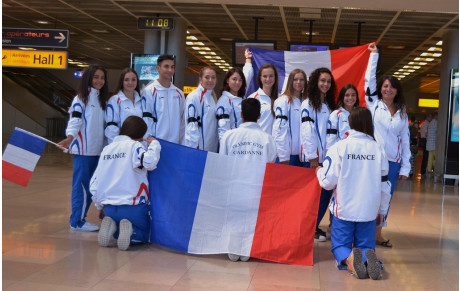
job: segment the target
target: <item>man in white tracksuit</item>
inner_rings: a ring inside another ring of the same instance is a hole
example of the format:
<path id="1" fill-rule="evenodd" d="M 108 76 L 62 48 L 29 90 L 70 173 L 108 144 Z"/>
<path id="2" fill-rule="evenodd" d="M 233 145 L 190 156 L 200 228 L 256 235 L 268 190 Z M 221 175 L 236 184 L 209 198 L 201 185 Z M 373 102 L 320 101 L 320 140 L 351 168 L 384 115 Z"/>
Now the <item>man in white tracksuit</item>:
<path id="1" fill-rule="evenodd" d="M 275 162 L 277 157 L 276 145 L 271 135 L 263 131 L 257 123 L 257 120 L 260 116 L 260 103 L 257 99 L 249 98 L 242 101 L 242 115 L 243 123 L 237 128 L 226 132 L 222 138 L 219 153 L 225 155 L 234 156 L 250 160 L 268 162 Z"/>
<path id="2" fill-rule="evenodd" d="M 376 142 L 373 136 L 372 117 L 369 110 L 362 107 L 354 108 L 350 116 L 349 121 L 351 129 L 347 138 L 336 143 L 329 149 L 322 168 L 318 167 L 317 176 L 321 187 L 330 190 L 334 189 L 333 195 L 330 201 L 329 208 L 333 216 L 331 234 L 331 248 L 339 269 L 348 269 L 361 279 L 370 276 L 374 279 L 380 278 L 380 266 L 374 252 L 375 246 L 375 239 L 376 223 L 380 224 L 383 220 L 383 216 L 387 211 L 389 206 L 391 185 L 388 181 L 388 163 L 384 149 Z M 361 126 L 363 122 L 367 122 L 367 126 Z M 367 260 L 367 270 L 364 264 Z"/>
<path id="3" fill-rule="evenodd" d="M 141 117 L 129 116 L 122 125 L 119 136 L 115 137 L 112 143 L 104 148 L 101 154 L 98 166 L 91 180 L 90 189 L 95 206 L 100 212 L 100 218 L 103 218 L 99 232 L 98 241 L 101 246 L 108 246 L 111 237 L 113 236 L 118 239 L 118 248 L 125 251 L 131 244 L 149 241 L 150 231 L 150 208 L 148 187 L 147 170 L 155 169 L 159 160 L 161 148 L 160 143 L 154 138 L 146 139 L 149 144 L 146 150 L 140 141 L 147 130 L 147 126 Z"/>
<path id="4" fill-rule="evenodd" d="M 220 147 L 219 154 L 238 157 L 249 160 L 268 163 L 269 162 L 274 163 L 277 157 L 277 153 L 275 141 L 271 135 L 262 130 L 257 121 L 260 117 L 261 105 L 257 99 L 253 98 L 243 99 L 241 103 L 241 115 L 243 122 L 238 128 L 227 131 L 222 137 Z M 248 261 L 250 256 L 240 256 L 233 254 L 228 254 L 229 259 L 233 261 Z"/>
<path id="5" fill-rule="evenodd" d="M 185 128 L 184 117 L 185 98 L 182 91 L 172 84 L 172 80 L 175 70 L 174 56 L 169 55 L 161 55 L 157 61 L 157 69 L 159 72 L 159 78 L 150 84 L 142 91 L 141 98 L 143 117 L 148 127 L 146 137 L 154 137 L 178 144 L 183 144 Z"/>

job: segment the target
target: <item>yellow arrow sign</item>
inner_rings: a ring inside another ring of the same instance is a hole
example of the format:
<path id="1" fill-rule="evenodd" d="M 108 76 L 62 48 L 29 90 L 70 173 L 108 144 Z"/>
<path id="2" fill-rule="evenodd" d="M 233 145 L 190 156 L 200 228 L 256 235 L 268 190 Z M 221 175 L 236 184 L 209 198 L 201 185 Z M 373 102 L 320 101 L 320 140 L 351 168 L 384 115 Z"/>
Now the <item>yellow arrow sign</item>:
<path id="1" fill-rule="evenodd" d="M 67 51 L 34 51 L 12 50 L 2 50 L 2 66 L 9 67 L 22 67 L 37 68 L 60 69 L 67 69 Z"/>

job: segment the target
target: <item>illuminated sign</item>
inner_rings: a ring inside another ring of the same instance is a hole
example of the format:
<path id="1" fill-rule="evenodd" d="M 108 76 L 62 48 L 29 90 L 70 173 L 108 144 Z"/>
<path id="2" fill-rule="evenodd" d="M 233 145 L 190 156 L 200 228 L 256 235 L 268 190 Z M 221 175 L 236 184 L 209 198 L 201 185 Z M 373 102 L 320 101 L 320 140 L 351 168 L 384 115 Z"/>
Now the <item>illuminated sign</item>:
<path id="1" fill-rule="evenodd" d="M 184 94 L 188 94 L 192 92 L 194 90 L 198 88 L 199 87 L 188 86 L 184 86 L 183 89 Z"/>
<path id="2" fill-rule="evenodd" d="M 439 100 L 437 99 L 425 99 L 419 98 L 418 102 L 418 106 L 420 107 L 424 107 L 437 108 L 439 107 Z"/>
<path id="3" fill-rule="evenodd" d="M 63 51 L 34 51 L 12 50 L 2 50 L 2 66 L 9 67 L 20 67 L 37 68 L 60 69 L 67 69 L 67 52 Z"/>
<path id="4" fill-rule="evenodd" d="M 139 18 L 138 19 L 138 29 L 143 30 L 173 30 L 174 28 L 174 22 L 173 18 L 153 17 L 141 17 Z"/>
<path id="5" fill-rule="evenodd" d="M 14 46 L 37 47 L 64 48 L 68 47 L 69 34 L 69 30 L 47 29 L 40 29 L 18 28 L 2 28 L 2 46 Z"/>
<path id="6" fill-rule="evenodd" d="M 84 71 L 75 71 L 73 75 L 75 76 L 73 77 L 80 78 L 83 76 Z"/>

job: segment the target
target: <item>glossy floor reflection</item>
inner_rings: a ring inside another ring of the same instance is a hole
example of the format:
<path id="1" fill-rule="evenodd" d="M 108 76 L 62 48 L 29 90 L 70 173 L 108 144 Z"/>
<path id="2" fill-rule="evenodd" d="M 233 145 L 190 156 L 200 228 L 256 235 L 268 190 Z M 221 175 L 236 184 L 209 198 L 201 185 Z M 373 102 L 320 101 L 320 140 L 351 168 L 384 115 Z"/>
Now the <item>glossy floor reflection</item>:
<path id="1" fill-rule="evenodd" d="M 149 244 L 132 247 L 127 251 L 119 251 L 116 247 L 102 248 L 97 245 L 97 233 L 82 233 L 69 230 L 68 217 L 70 210 L 71 170 L 72 161 L 70 156 L 59 153 L 47 147 L 31 180 L 28 187 L 24 188 L 3 180 L 3 249 L 2 286 L 4 290 L 209 290 L 355 290 L 362 289 L 381 290 L 459 290 L 459 247 L 458 186 L 445 186 L 430 179 L 420 179 L 418 172 L 412 179 L 398 184 L 389 217 L 389 225 L 384 231 L 384 236 L 391 239 L 393 249 L 377 247 L 377 255 L 383 260 L 385 268 L 383 280 L 375 281 L 369 279 L 359 280 L 336 268 L 330 249 L 330 241 L 315 243 L 314 256 L 314 266 L 292 266 L 252 260 L 246 263 L 229 261 L 225 255 L 200 256 L 188 255 Z M 97 222 L 95 207 L 91 207 L 88 221 Z M 327 230 L 326 218 L 320 227 Z M 418 155 L 416 166 L 420 163 Z"/>

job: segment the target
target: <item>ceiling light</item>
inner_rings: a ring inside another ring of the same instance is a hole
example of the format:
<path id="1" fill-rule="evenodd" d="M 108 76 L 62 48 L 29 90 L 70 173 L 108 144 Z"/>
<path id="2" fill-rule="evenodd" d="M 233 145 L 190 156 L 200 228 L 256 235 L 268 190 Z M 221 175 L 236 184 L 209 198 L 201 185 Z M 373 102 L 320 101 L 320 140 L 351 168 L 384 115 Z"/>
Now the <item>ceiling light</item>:
<path id="1" fill-rule="evenodd" d="M 442 48 L 435 47 L 431 47 L 427 50 L 430 51 L 442 51 Z"/>
<path id="2" fill-rule="evenodd" d="M 301 31 L 302 35 L 310 35 L 310 32 L 308 31 L 302 31 L 302 33 Z M 313 32 L 312 35 L 313 36 L 321 34 L 318 32 Z"/>
<path id="3" fill-rule="evenodd" d="M 386 47 L 389 49 L 404 49 L 405 47 L 406 46 L 401 46 L 391 45 Z"/>
<path id="4" fill-rule="evenodd" d="M 108 33 L 110 32 L 104 29 L 92 29 L 93 32 L 98 33 Z"/>
<path id="5" fill-rule="evenodd" d="M 439 57 L 443 54 L 439 53 L 429 53 L 425 52 L 423 53 L 419 56 L 426 57 L 426 56 L 433 57 Z"/>
<path id="6" fill-rule="evenodd" d="M 406 65 L 402 68 L 407 69 L 419 69 L 422 67 L 420 66 L 412 66 Z"/>
<path id="7" fill-rule="evenodd" d="M 417 57 L 413 60 L 420 61 L 424 61 L 429 62 L 434 61 L 434 58 L 423 58 Z"/>
<path id="8" fill-rule="evenodd" d="M 214 63 L 218 61 L 214 59 L 210 59 L 210 61 Z M 209 56 L 204 56 L 207 57 Z"/>
<path id="9" fill-rule="evenodd" d="M 28 51 L 32 51 L 37 50 L 35 48 L 25 47 L 18 47 L 18 49 Z"/>
<path id="10" fill-rule="evenodd" d="M 189 35 L 191 36 L 187 36 L 187 40 L 198 40 L 195 36 Z"/>
<path id="11" fill-rule="evenodd" d="M 205 58 L 207 59 L 211 59 L 213 57 L 211 56 L 206 55 Z"/>
<path id="12" fill-rule="evenodd" d="M 39 21 L 35 21 L 39 24 L 49 24 L 49 22 L 47 21 L 37 20 Z"/>
<path id="13" fill-rule="evenodd" d="M 201 48 L 199 47 L 193 46 L 192 49 L 197 50 L 201 50 Z"/>
<path id="14" fill-rule="evenodd" d="M 442 40 L 441 40 L 437 42 L 436 45 L 442 46 L 443 42 Z"/>
<path id="15" fill-rule="evenodd" d="M 423 66 L 428 64 L 425 62 L 410 62 L 407 64 L 412 65 L 420 65 Z"/>
<path id="16" fill-rule="evenodd" d="M 204 46 L 204 43 L 202 42 L 197 42 L 187 41 L 186 44 L 192 46 L 192 45 L 197 46 Z"/>

